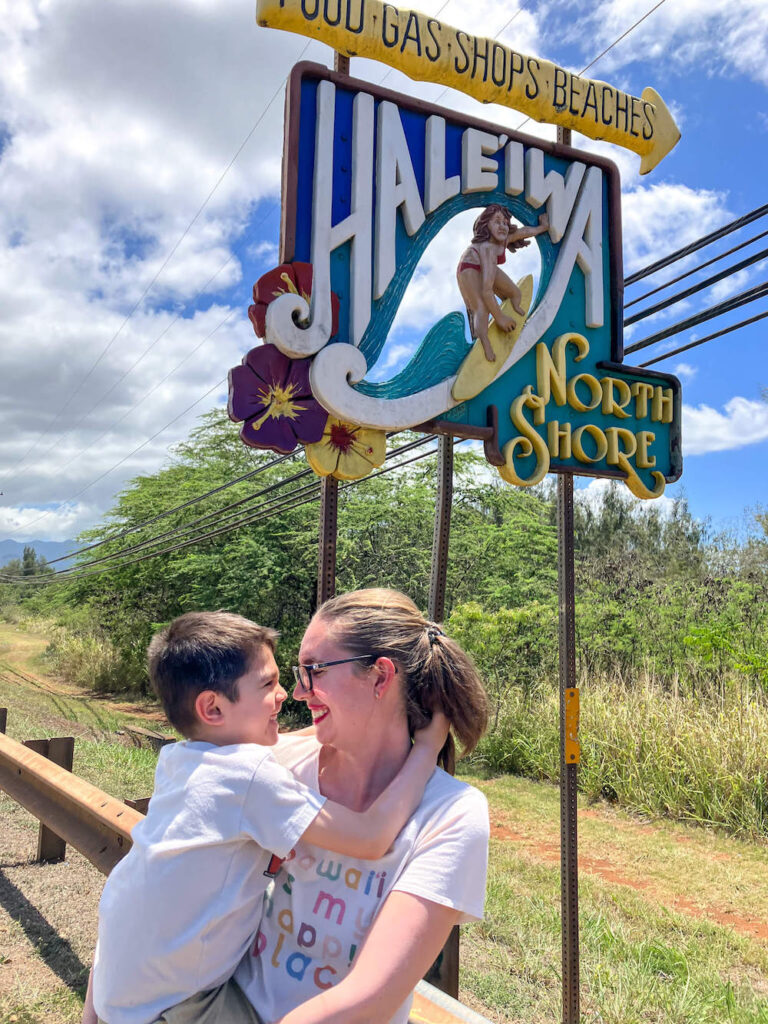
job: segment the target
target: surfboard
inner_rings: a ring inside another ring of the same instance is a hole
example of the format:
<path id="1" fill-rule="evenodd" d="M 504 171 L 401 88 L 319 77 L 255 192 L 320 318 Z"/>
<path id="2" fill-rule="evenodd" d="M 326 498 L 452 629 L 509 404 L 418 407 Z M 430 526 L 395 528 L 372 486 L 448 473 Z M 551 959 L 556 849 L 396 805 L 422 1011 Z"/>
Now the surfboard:
<path id="1" fill-rule="evenodd" d="M 521 305 L 525 313 L 522 317 L 513 309 L 511 300 L 505 300 L 501 305 L 502 312 L 514 319 L 517 325 L 511 332 L 502 332 L 493 320 L 490 321 L 488 332 L 489 341 L 496 357 L 495 361 L 491 362 L 486 357 L 480 340 L 476 339 L 472 347 L 460 367 L 452 389 L 452 396 L 456 402 L 466 401 L 477 395 L 494 380 L 513 348 L 519 336 L 531 305 L 533 290 L 533 279 L 531 275 L 527 275 L 517 283 L 521 293 Z"/>

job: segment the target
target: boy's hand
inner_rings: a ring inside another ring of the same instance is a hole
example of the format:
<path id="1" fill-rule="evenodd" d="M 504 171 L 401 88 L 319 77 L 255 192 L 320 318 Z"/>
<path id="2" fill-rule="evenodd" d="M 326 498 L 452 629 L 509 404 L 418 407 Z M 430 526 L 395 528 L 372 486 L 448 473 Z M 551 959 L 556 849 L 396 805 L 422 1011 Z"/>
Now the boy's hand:
<path id="1" fill-rule="evenodd" d="M 539 225 L 541 228 L 548 229 L 549 227 L 549 219 L 546 212 L 539 215 Z"/>
<path id="2" fill-rule="evenodd" d="M 421 745 L 426 746 L 434 752 L 435 759 L 444 745 L 448 736 L 450 724 L 446 716 L 441 711 L 435 711 L 429 724 L 414 733 L 414 745 Z"/>

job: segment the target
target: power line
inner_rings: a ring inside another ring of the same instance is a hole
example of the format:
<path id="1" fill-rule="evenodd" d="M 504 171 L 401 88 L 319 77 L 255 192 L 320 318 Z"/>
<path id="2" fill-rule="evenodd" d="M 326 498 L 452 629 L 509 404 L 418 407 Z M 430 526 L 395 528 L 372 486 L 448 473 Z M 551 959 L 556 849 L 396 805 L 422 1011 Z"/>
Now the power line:
<path id="1" fill-rule="evenodd" d="M 65 462 L 59 469 L 60 474 L 83 455 L 114 430 L 114 428 L 126 419 L 148 398 L 156 391 L 188 361 L 215 334 L 234 316 L 237 311 L 233 310 L 192 349 L 185 356 L 179 363 L 145 393 L 142 398 L 127 410 L 96 438 Z M 53 446 L 43 453 L 43 457 L 60 444 L 58 440 Z M 72 432 L 83 422 L 82 418 L 68 433 Z M 107 397 L 109 392 L 102 396 L 102 400 Z"/>
<path id="2" fill-rule="evenodd" d="M 116 559 L 123 559 L 126 555 L 147 547 L 171 536 L 194 529 L 199 523 L 219 515 L 223 512 L 286 486 L 291 483 L 312 473 L 311 469 L 307 468 L 293 475 L 267 487 L 239 501 L 201 517 L 188 524 L 181 524 L 171 530 L 139 543 L 102 557 L 68 568 L 57 571 L 56 575 L 60 577 L 68 576 L 81 575 L 81 570 L 85 567 Z M 390 451 L 386 456 L 388 460 L 432 440 L 435 435 L 427 435 Z M 271 461 L 264 466 L 240 478 L 236 482 L 294 457 L 298 453 L 294 452 Z M 201 498 L 197 498 L 190 501 L 181 506 L 155 517 L 157 519 L 181 508 L 187 507 Z M 230 482 L 203 496 L 222 490 L 233 482 Z M 264 502 L 259 512 L 270 504 Z M 290 494 L 298 493 L 300 489 L 294 489 Z M 81 550 L 87 551 L 97 544 Z M 62 556 L 58 561 L 71 556 Z M 234 516 L 225 517 L 224 521 Z M 252 517 L 244 521 L 252 521 Z M 118 539 L 114 537 L 108 540 Z"/>
<path id="3" fill-rule="evenodd" d="M 193 308 L 195 303 L 206 293 L 208 286 L 242 251 L 242 247 L 235 248 L 227 259 L 199 290 L 195 297 L 187 302 L 184 307 L 134 362 L 83 416 L 64 434 L 57 438 L 56 442 L 44 452 L 43 457 L 59 445 L 63 439 L 73 433 L 84 421 L 140 363 L 157 343 L 165 336 L 176 323 L 183 319 L 184 310 Z M 59 474 L 108 434 L 118 424 L 124 420 L 173 375 L 219 330 L 236 314 L 237 310 L 233 310 L 192 349 L 160 381 L 155 384 L 117 420 L 110 424 L 109 428 L 87 446 L 82 449 L 58 470 Z M 253 232 L 258 232 L 277 207 L 277 201 L 272 201 L 263 218 L 254 228 Z"/>
<path id="4" fill-rule="evenodd" d="M 698 272 L 760 239 L 768 236 L 768 231 L 764 231 L 695 267 L 690 269 L 623 305 L 625 310 L 636 304 Z"/>
<path id="5" fill-rule="evenodd" d="M 707 278 L 672 296 L 625 319 L 623 323 L 625 327 L 635 323 L 695 294 L 704 289 L 738 272 L 768 256 L 768 248 L 767 248 L 714 275 Z"/>
<path id="6" fill-rule="evenodd" d="M 658 342 L 720 315 L 760 298 L 768 294 L 768 280 L 702 311 L 691 317 L 654 334 L 626 348 L 625 355 L 638 351 Z"/>
<path id="7" fill-rule="evenodd" d="M 103 472 L 70 497 L 57 504 L 57 508 L 72 501 L 121 465 L 161 434 L 212 393 L 226 383 L 226 377 L 215 384 L 207 391 L 161 428 L 107 470 Z M 55 509 L 49 509 L 40 516 L 11 532 L 12 534 L 26 529 L 50 515 Z"/>
<path id="8" fill-rule="evenodd" d="M 145 554 L 116 565 L 81 573 L 76 571 L 63 570 L 57 573 L 36 577 L 5 577 L 4 582 L 15 584 L 24 584 L 35 583 L 46 584 L 56 582 L 62 579 L 66 582 L 112 571 L 193 545 L 250 524 L 264 518 L 268 518 L 281 510 L 284 501 L 280 507 L 266 513 L 258 512 L 239 520 L 235 523 L 149 554 Z M 363 478 L 340 485 L 340 490 L 346 489 L 405 466 L 434 454 L 437 449 L 433 449 L 429 452 L 420 454 L 374 472 Z M 316 493 L 291 506 L 297 508 L 312 501 L 320 500 L 320 488 L 319 481 L 311 486 Z M 434 439 L 433 434 L 403 447 L 411 448 L 417 444 L 424 444 Z M 399 453 L 398 449 L 386 456 L 390 458 Z M 285 501 L 293 501 L 294 495 L 290 494 Z M 463 439 L 457 439 L 456 444 Z"/>
<path id="9" fill-rule="evenodd" d="M 579 74 L 583 74 L 588 70 L 627 36 L 663 4 L 666 0 L 660 0 L 628 29 L 588 64 Z"/>
<path id="10" fill-rule="evenodd" d="M 768 317 L 768 310 L 753 317 L 730 326 L 700 339 L 694 341 L 643 363 L 639 364 L 640 367 L 648 367 L 656 363 L 682 353 L 696 347 L 739 329 L 750 325 L 767 317 Z"/>
<path id="11" fill-rule="evenodd" d="M 274 459 L 250 471 L 220 485 L 204 493 L 160 513 L 140 523 L 127 528 L 96 542 L 48 561 L 49 565 L 61 561 L 68 560 L 88 551 L 95 549 L 139 531 L 177 512 L 188 508 L 213 495 L 221 492 L 288 460 L 295 458 L 298 453 L 295 451 Z"/>
<path id="12" fill-rule="evenodd" d="M 637 281 L 654 273 L 702 248 L 706 245 L 764 216 L 768 211 L 768 203 L 712 232 L 681 248 L 626 278 L 624 282 L 625 287 L 629 287 Z"/>

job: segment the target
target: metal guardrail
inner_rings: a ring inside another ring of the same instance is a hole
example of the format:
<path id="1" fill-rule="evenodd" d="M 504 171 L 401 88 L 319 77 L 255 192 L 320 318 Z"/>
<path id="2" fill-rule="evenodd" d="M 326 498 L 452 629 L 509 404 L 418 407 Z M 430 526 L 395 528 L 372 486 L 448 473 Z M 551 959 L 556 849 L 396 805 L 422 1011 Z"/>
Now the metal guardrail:
<path id="1" fill-rule="evenodd" d="M 0 789 L 35 816 L 62 840 L 70 844 L 88 859 L 98 870 L 107 875 L 131 847 L 131 830 L 145 815 L 104 792 L 33 750 L 0 733 Z M 415 991 L 409 1024 L 491 1024 L 487 1020 L 423 980 Z"/>
<path id="2" fill-rule="evenodd" d="M 104 874 L 108 874 L 131 847 L 130 830 L 144 817 L 140 813 L 39 754 L 0 733 L 0 788 L 29 811 L 62 839 L 73 846 Z"/>

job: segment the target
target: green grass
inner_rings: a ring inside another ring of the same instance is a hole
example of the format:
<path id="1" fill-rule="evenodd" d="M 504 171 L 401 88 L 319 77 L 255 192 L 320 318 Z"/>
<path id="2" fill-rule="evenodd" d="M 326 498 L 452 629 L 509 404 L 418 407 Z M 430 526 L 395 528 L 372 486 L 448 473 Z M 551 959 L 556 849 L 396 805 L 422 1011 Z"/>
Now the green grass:
<path id="1" fill-rule="evenodd" d="M 662 908 L 653 908 L 643 896 L 582 877 L 580 890 L 581 934 L 582 1020 L 607 1024 L 643 1024 L 652 1020 L 668 1024 L 722 1024 L 725 1020 L 738 1024 L 766 1024 L 768 1017 L 765 980 L 768 976 L 768 952 L 714 924 L 693 921 Z M 462 946 L 462 984 L 489 1009 L 509 1021 L 550 1022 L 558 1020 L 561 995 L 560 979 L 559 867 L 528 863 L 525 858 L 501 844 L 494 844 L 487 898 L 486 922 L 467 931 Z M 755 992 L 754 977 L 758 978 L 764 994 Z"/>
<path id="2" fill-rule="evenodd" d="M 13 994 L 16 1000 L 0 997 L 0 1024 L 66 1024 L 77 1024 L 81 1019 L 85 994 L 85 987 L 77 991 L 63 988 L 53 993 L 43 994 L 30 989 L 26 991 L 19 991 Z"/>
<path id="3" fill-rule="evenodd" d="M 40 655 L 45 646 L 45 638 L 20 632 L 4 623 L 0 627 L 0 706 L 8 709 L 7 735 L 19 741 L 69 735 L 75 735 L 73 772 L 121 799 L 143 797 L 151 794 L 157 757 L 153 750 L 132 746 L 124 731 L 126 724 L 172 734 L 165 724 L 147 718 L 143 711 L 155 705 L 137 706 L 136 714 L 127 711 L 115 701 L 90 696 L 68 689 L 64 692 L 52 692 L 33 682 L 37 677 L 43 685 L 54 686 L 55 682 L 45 677 L 45 670 L 40 663 Z"/>
<path id="4" fill-rule="evenodd" d="M 728 690 L 719 699 L 676 696 L 642 679 L 630 687 L 594 678 L 581 687 L 580 737 L 583 748 L 578 782 L 582 791 L 594 800 L 605 794 L 625 807 L 654 816 L 666 816 L 692 822 L 723 827 L 733 834 L 759 838 L 768 837 L 768 700 L 757 694 L 750 697 Z M 556 780 L 559 773 L 559 697 L 552 687 L 526 702 L 519 690 L 511 690 L 497 731 L 483 740 L 471 763 L 475 770 L 511 772 L 536 779 Z"/>
<path id="5" fill-rule="evenodd" d="M 582 821 L 581 850 L 589 855 L 603 849 L 608 829 L 634 832 L 628 845 L 641 844 L 640 864 L 625 866 L 628 881 L 639 887 L 613 882 L 586 870 L 580 873 L 581 1020 L 590 1024 L 768 1024 L 768 948 L 762 943 L 702 917 L 674 912 L 666 904 L 672 891 L 697 893 L 696 863 L 703 877 L 708 869 L 703 851 L 711 850 L 711 835 L 671 825 L 652 829 L 623 815 L 613 824 L 593 816 Z M 500 818 L 537 838 L 535 844 L 492 840 L 485 922 L 463 930 L 461 980 L 463 997 L 495 1021 L 548 1024 L 560 1019 L 561 984 L 560 965 L 561 948 L 559 860 L 547 849 L 547 840 L 558 840 L 558 794 L 554 789 L 513 779 L 479 783 L 489 796 L 492 822 Z M 681 844 L 689 860 L 674 879 L 665 878 L 664 864 L 668 848 L 683 835 L 691 842 Z M 752 847 L 756 858 L 734 882 L 747 883 L 752 872 L 762 869 L 763 883 L 768 877 L 768 849 Z M 736 840 L 714 837 L 739 862 L 739 855 L 751 847 Z M 716 896 L 727 905 L 734 880 L 724 879 Z M 597 863 L 623 865 L 619 857 Z"/>

